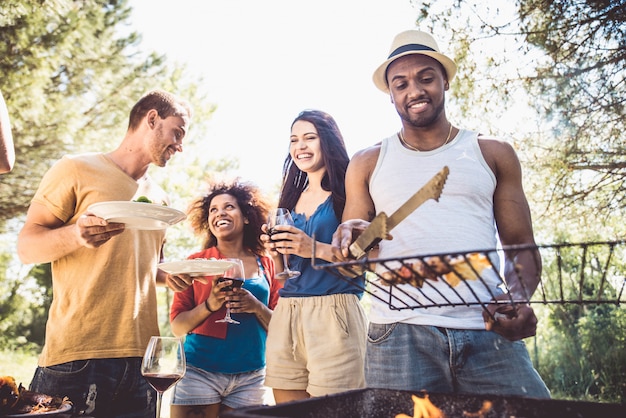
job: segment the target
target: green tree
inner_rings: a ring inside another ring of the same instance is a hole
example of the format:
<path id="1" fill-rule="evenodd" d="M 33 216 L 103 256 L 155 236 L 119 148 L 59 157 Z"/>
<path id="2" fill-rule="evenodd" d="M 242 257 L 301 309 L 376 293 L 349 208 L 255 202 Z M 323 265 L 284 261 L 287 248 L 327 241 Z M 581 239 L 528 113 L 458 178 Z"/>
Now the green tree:
<path id="1" fill-rule="evenodd" d="M 553 122 L 553 135 L 536 140 L 544 151 L 541 165 L 553 180 L 545 186 L 544 204 L 552 212 L 571 219 L 583 219 L 575 224 L 579 229 L 591 224 L 597 225 L 603 235 L 622 237 L 626 231 L 623 227 L 623 215 L 626 209 L 626 111 L 624 98 L 626 94 L 626 2 L 622 0 L 527 0 L 519 2 L 520 27 L 527 43 L 543 51 L 545 58 L 536 65 L 536 75 L 524 79 L 527 90 L 535 98 L 537 112 Z"/>
<path id="2" fill-rule="evenodd" d="M 626 310 L 614 302 L 623 298 L 626 267 L 624 260 L 626 243 L 607 244 L 596 244 L 548 246 L 542 249 L 543 267 L 543 278 L 541 287 L 535 294 L 536 301 L 569 301 L 565 304 L 550 303 L 536 306 L 541 325 L 538 330 L 536 359 L 542 376 L 555 397 L 601 401 L 622 402 L 626 399 L 626 351 L 610 347 L 622 347 L 626 341 Z"/>
<path id="3" fill-rule="evenodd" d="M 201 78 L 190 78 L 183 67 L 169 67 L 163 57 L 142 51 L 139 33 L 127 31 L 131 10 L 126 0 L 87 0 L 78 2 L 69 0 L 3 0 L 0 14 L 0 87 L 9 107 L 17 154 L 16 167 L 11 173 L 3 176 L 0 185 L 0 230 L 6 240 L 0 249 L 0 342 L 3 347 L 28 347 L 41 345 L 45 329 L 45 320 L 51 296 L 50 265 L 18 267 L 20 263 L 15 258 L 14 242 L 26 210 L 42 176 L 52 163 L 65 154 L 113 149 L 121 140 L 127 128 L 129 110 L 138 98 L 149 89 L 157 87 L 172 91 L 189 100 L 194 108 L 194 116 L 183 154 L 177 155 L 168 165 L 167 169 L 151 169 L 151 175 L 169 191 L 175 208 L 184 210 L 192 197 L 201 192 L 216 170 L 226 172 L 238 166 L 236 161 L 212 161 L 207 153 L 206 124 L 215 108 L 200 88 Z M 187 230 L 180 226 L 168 232 L 166 256 L 173 258 L 184 257 L 197 245 Z"/>
<path id="4" fill-rule="evenodd" d="M 573 305 L 552 305 L 539 308 L 540 322 L 550 324 L 539 328 L 538 338 L 539 371 L 555 398 L 581 399 L 597 401 L 623 403 L 626 398 L 626 354 L 622 348 L 626 342 L 624 330 L 626 326 L 626 311 L 618 306 L 606 304 L 600 305 Z"/>
<path id="5" fill-rule="evenodd" d="M 29 271 L 28 283 L 24 283 L 20 280 L 4 278 L 0 277 L 0 280 L 4 285 L 0 291 L 0 346 L 10 348 L 35 348 L 41 346 L 44 341 L 46 319 L 52 296 L 50 264 L 36 266 Z"/>
<path id="6" fill-rule="evenodd" d="M 143 53 L 140 48 L 140 35 L 134 32 L 128 33 L 127 25 L 131 10 L 126 0 L 87 0 L 78 2 L 70 0 L 3 0 L 0 15 L 0 87 L 9 107 L 17 157 L 15 171 L 3 176 L 0 186 L 0 227 L 6 220 L 24 214 L 41 177 L 53 162 L 64 154 L 110 149 L 120 141 L 126 129 L 128 114 L 132 106 L 141 95 L 151 88 L 158 87 L 176 92 L 190 101 L 199 120 L 208 119 L 213 108 L 194 84 L 183 84 L 184 70 L 180 68 L 169 68 L 161 55 Z"/>

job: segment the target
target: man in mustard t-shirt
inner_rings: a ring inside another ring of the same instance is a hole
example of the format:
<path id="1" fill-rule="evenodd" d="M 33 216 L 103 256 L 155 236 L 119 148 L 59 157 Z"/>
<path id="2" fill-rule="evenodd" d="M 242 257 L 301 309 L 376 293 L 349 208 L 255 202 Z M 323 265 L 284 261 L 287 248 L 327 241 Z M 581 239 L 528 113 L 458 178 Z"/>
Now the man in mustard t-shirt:
<path id="1" fill-rule="evenodd" d="M 150 336 L 159 334 L 157 315 L 156 282 L 165 282 L 165 273 L 157 270 L 165 234 L 164 230 L 147 230 L 126 229 L 122 223 L 110 223 L 86 210 L 91 204 L 107 201 L 128 201 L 145 192 L 160 199 L 165 194 L 146 173 L 151 163 L 163 168 L 174 154 L 181 151 L 191 116 L 190 106 L 186 102 L 167 92 L 156 90 L 145 94 L 131 109 L 128 130 L 119 147 L 109 153 L 89 153 L 64 157 L 55 163 L 44 176 L 29 208 L 25 224 L 18 238 L 18 254 L 23 263 L 52 263 L 53 298 L 48 317 L 45 343 L 30 388 L 34 391 L 52 395 L 68 396 L 74 405 L 74 414 L 98 417 L 138 417 L 155 416 L 155 395 L 141 374 L 141 360 Z"/>

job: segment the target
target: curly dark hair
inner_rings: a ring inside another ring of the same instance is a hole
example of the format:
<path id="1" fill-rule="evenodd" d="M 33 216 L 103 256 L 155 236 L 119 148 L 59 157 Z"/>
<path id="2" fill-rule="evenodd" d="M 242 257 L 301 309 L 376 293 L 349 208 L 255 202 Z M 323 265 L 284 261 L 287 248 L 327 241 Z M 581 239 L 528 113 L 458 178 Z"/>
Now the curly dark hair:
<path id="1" fill-rule="evenodd" d="M 327 113 L 319 110 L 304 110 L 293 120 L 291 127 L 299 120 L 308 121 L 316 127 L 320 140 L 320 146 L 326 171 L 322 180 L 322 189 L 331 192 L 333 207 L 338 219 L 342 218 L 345 202 L 345 175 L 349 159 L 341 132 L 334 118 Z M 283 164 L 283 181 L 278 206 L 290 209 L 294 208 L 301 194 L 308 184 L 308 175 L 300 170 L 293 161 L 289 153 Z"/>
<path id="2" fill-rule="evenodd" d="M 248 219 L 248 223 L 244 225 L 244 232 L 243 245 L 257 255 L 265 254 L 265 249 L 260 238 L 262 225 L 266 222 L 270 205 L 261 195 L 259 188 L 251 183 L 236 181 L 230 183 L 221 182 L 210 185 L 207 194 L 198 198 L 191 203 L 188 212 L 188 217 L 195 234 L 204 238 L 203 243 L 203 249 L 217 246 L 217 238 L 211 233 L 208 220 L 209 209 L 213 198 L 219 195 L 226 194 L 234 196 L 244 218 Z"/>

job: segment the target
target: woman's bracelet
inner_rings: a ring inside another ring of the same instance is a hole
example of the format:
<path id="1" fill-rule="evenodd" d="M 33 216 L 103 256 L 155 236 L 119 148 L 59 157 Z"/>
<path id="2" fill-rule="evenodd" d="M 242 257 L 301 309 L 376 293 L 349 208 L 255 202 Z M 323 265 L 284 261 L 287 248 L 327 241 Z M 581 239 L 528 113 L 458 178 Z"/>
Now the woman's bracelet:
<path id="1" fill-rule="evenodd" d="M 213 314 L 214 313 L 218 311 L 215 311 L 211 310 L 209 302 L 209 298 L 207 298 L 204 303 L 206 308 L 209 312 L 209 313 Z"/>

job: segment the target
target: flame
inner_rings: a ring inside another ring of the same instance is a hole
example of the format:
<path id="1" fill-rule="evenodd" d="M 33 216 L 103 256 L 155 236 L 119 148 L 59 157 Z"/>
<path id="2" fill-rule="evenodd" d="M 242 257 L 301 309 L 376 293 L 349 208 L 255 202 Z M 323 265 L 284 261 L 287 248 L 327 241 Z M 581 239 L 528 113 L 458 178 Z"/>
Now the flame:
<path id="1" fill-rule="evenodd" d="M 413 417 L 405 414 L 398 414 L 395 418 L 446 418 L 442 410 L 435 406 L 430 400 L 428 394 L 424 394 L 423 398 L 412 394 L 412 399 L 414 403 L 414 412 Z M 463 411 L 463 417 L 470 418 L 483 418 L 492 410 L 492 401 L 484 400 L 482 406 L 478 411 L 474 412 Z"/>
<path id="2" fill-rule="evenodd" d="M 414 403 L 414 411 L 413 418 L 445 418 L 443 412 L 430 401 L 428 394 L 424 394 L 423 398 L 412 394 L 412 399 Z M 394 418 L 412 418 L 405 414 L 399 414 Z"/>
<path id="3" fill-rule="evenodd" d="M 482 406 L 479 411 L 473 413 L 471 412 L 463 411 L 463 416 L 469 418 L 484 418 L 485 415 L 491 410 L 492 406 L 492 402 L 485 400 L 482 405 Z"/>

